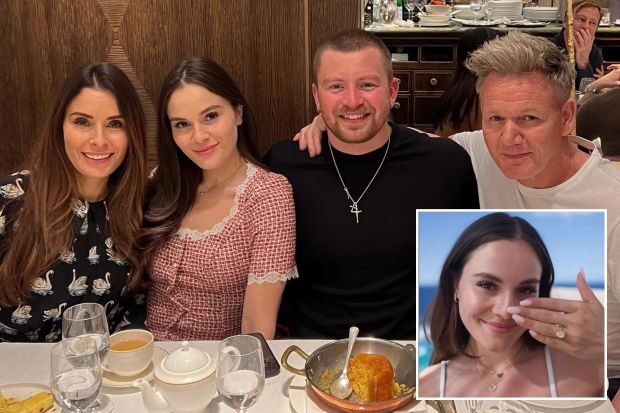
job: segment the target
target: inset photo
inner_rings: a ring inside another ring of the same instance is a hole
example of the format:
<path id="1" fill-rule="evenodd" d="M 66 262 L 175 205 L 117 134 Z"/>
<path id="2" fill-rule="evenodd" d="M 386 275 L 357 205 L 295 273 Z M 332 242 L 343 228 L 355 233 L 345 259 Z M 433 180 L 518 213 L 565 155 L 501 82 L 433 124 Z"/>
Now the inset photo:
<path id="1" fill-rule="evenodd" d="M 605 210 L 557 210 L 455 211 L 417 210 L 418 314 L 418 378 L 417 397 L 421 399 L 458 398 L 534 399 L 555 398 L 604 398 L 606 378 L 605 330 L 606 214 Z"/>

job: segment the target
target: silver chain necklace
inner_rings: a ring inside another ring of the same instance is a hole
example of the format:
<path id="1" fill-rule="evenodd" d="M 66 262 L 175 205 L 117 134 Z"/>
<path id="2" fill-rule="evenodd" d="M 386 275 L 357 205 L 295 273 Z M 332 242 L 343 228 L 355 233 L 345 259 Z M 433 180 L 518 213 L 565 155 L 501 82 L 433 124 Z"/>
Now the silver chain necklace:
<path id="1" fill-rule="evenodd" d="M 383 165 L 388 153 L 390 145 L 390 137 L 388 136 L 387 146 L 385 152 L 381 161 L 377 169 L 369 182 L 362 193 L 357 200 L 352 197 L 342 177 L 335 159 L 331 143 L 330 143 L 328 139 L 328 145 L 333 162 L 337 173 L 342 185 L 347 198 L 353 204 L 349 205 L 350 209 L 350 213 L 355 214 L 356 223 L 360 224 L 359 223 L 359 214 L 363 211 L 358 208 L 358 204 L 361 200 L 371 185 L 378 174 Z"/>

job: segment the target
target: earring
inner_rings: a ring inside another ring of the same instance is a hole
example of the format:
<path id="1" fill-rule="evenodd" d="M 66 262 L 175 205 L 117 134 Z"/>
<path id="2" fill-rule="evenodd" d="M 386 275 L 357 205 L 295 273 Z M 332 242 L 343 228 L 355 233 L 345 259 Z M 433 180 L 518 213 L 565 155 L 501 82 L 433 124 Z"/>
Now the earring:
<path id="1" fill-rule="evenodd" d="M 458 298 L 456 293 L 454 293 L 453 297 L 454 303 L 458 303 Z"/>

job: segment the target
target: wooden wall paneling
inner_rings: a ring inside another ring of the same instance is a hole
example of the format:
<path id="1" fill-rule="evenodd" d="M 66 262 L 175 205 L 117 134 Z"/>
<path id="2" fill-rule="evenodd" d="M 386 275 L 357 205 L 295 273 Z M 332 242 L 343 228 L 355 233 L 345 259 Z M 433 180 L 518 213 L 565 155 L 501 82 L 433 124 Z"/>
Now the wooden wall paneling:
<path id="1" fill-rule="evenodd" d="M 317 48 L 324 39 L 331 35 L 343 30 L 361 27 L 361 13 L 360 0 L 310 0 L 309 5 L 309 59 L 310 71 L 311 69 L 312 59 Z M 312 99 L 309 119 L 316 115 L 316 108 Z M 310 72 L 310 83 L 312 80 L 312 72 Z"/>
<path id="2" fill-rule="evenodd" d="M 149 154 L 151 166 L 155 161 L 155 105 L 161 79 L 183 57 L 205 55 L 213 58 L 229 71 L 241 88 L 254 111 L 258 122 L 258 147 L 263 152 L 276 140 L 289 138 L 310 119 L 312 108 L 310 93 L 310 59 L 317 45 L 328 35 L 343 29 L 359 26 L 360 15 L 359 0 L 301 0 L 297 1 L 215 0 L 5 0 L 0 3 L 0 59 L 4 64 L 0 66 L 0 143 L 7 149 L 0 152 L 0 176 L 10 172 L 24 159 L 55 93 L 68 74 L 79 66 L 96 61 L 108 60 L 122 67 L 133 81 L 140 95 L 147 115 L 150 139 Z"/>
<path id="3" fill-rule="evenodd" d="M 254 109 L 258 116 L 259 125 L 266 125 L 264 138 L 260 142 L 262 151 L 278 140 L 291 139 L 298 130 L 306 124 L 309 110 L 308 91 L 306 40 L 306 10 L 304 1 L 285 2 L 267 1 L 259 7 L 260 13 L 257 17 L 257 34 L 259 54 L 256 67 L 249 69 L 254 71 L 258 82 L 256 92 L 261 95 L 262 107 Z"/>
<path id="4" fill-rule="evenodd" d="M 160 80 L 180 60 L 189 56 L 210 56 L 229 71 L 243 92 L 257 119 L 259 149 L 262 153 L 275 141 L 289 135 L 305 121 L 304 93 L 303 88 L 306 80 L 303 74 L 306 63 L 303 51 L 303 8 L 296 2 L 267 1 L 258 7 L 256 2 L 247 0 L 235 2 L 233 8 L 230 1 L 222 0 L 172 2 L 168 0 L 132 0 L 126 14 L 124 45 L 154 103 L 158 97 Z M 144 13 L 145 9 L 157 10 L 157 13 Z"/>
<path id="5" fill-rule="evenodd" d="M 0 174 L 4 175 L 15 170 L 23 161 L 43 122 L 53 97 L 68 74 L 80 66 L 93 61 L 105 60 L 106 54 L 104 45 L 108 43 L 110 35 L 106 27 L 105 19 L 95 0 L 82 0 L 78 3 L 71 0 L 42 1 L 38 0 L 3 0 L 0 12 L 1 43 L 0 52 L 0 95 L 0 143 L 4 149 L 0 153 Z"/>

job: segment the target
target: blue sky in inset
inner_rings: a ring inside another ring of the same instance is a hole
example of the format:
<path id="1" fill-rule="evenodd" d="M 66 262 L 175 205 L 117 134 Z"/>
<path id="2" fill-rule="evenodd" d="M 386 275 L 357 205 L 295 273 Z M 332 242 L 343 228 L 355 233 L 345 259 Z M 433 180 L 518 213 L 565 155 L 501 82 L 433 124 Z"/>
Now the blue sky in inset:
<path id="1" fill-rule="evenodd" d="M 539 232 L 549 251 L 554 265 L 556 285 L 561 284 L 574 285 L 579 268 L 584 268 L 587 282 L 602 286 L 605 278 L 604 269 L 605 223 L 604 212 L 592 211 L 580 211 L 548 210 L 543 211 L 517 210 L 515 211 L 506 211 L 509 215 L 523 217 Z M 457 238 L 468 225 L 477 219 L 494 211 L 420 211 L 418 217 L 418 284 L 436 286 L 443 263 Z"/>

